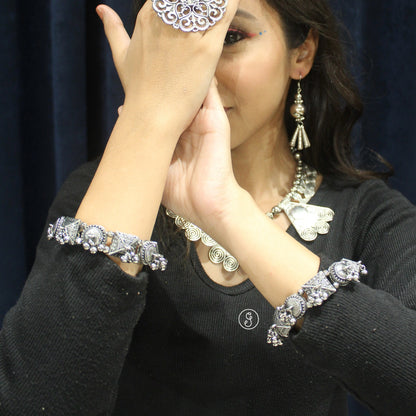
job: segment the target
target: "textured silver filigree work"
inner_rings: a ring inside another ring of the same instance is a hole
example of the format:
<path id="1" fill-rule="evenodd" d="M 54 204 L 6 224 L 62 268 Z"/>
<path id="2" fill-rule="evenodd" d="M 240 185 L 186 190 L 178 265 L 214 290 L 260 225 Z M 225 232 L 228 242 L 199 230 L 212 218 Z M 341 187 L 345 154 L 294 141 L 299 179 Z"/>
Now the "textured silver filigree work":
<path id="1" fill-rule="evenodd" d="M 361 261 L 356 262 L 348 259 L 342 259 L 341 261 L 333 263 L 328 270 L 320 271 L 311 279 L 302 286 L 298 293 L 288 297 L 283 305 L 276 308 L 273 318 L 273 323 L 268 330 L 267 339 L 267 343 L 271 344 L 275 347 L 283 345 L 283 339 L 288 337 L 291 330 L 298 320 L 304 316 L 308 308 L 319 306 L 338 290 L 339 286 L 345 286 L 352 282 L 359 282 L 360 277 L 367 274 L 366 268 Z"/>
<path id="2" fill-rule="evenodd" d="M 175 220 L 175 225 L 180 229 L 184 230 L 186 238 L 190 241 L 196 242 L 200 240 L 205 246 L 210 247 L 208 255 L 211 262 L 215 264 L 222 264 L 225 270 L 229 272 L 235 272 L 239 267 L 239 263 L 235 257 L 234 257 L 201 229 L 192 223 L 177 215 L 171 210 L 167 208 L 166 214 Z"/>
<path id="3" fill-rule="evenodd" d="M 148 266 L 153 270 L 165 271 L 168 261 L 159 253 L 157 243 L 153 241 L 143 241 L 134 235 L 118 232 L 106 231 L 101 225 L 87 225 L 80 220 L 73 218 L 64 216 L 57 219 L 54 224 L 49 224 L 47 232 L 47 236 L 49 240 L 55 239 L 60 244 L 80 245 L 86 250 L 93 254 L 100 252 L 116 257 L 120 258 L 121 262 L 128 263 L 142 264 Z"/>
<path id="4" fill-rule="evenodd" d="M 176 29 L 179 29 L 185 32 L 193 32 L 204 31 L 215 25 L 223 17 L 229 0 L 152 0 L 153 4 L 153 8 L 164 23 L 171 25 Z"/>
<path id="5" fill-rule="evenodd" d="M 356 262 L 346 259 L 342 259 L 341 261 L 336 263 L 332 264 L 328 270 L 328 275 L 333 283 L 334 287 L 345 286 L 352 281 L 359 281 L 360 275 L 367 275 L 367 270 L 365 266 L 361 262 Z"/>

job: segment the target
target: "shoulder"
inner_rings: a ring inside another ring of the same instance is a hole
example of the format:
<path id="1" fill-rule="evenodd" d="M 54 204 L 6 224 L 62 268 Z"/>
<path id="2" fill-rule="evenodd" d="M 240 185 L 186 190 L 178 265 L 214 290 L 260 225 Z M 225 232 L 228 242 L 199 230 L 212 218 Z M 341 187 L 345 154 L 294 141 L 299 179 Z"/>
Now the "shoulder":
<path id="1" fill-rule="evenodd" d="M 409 227 L 408 231 L 416 228 L 416 207 L 404 196 L 398 191 L 392 188 L 384 181 L 377 179 L 371 179 L 358 183 L 348 183 L 332 180 L 332 178 L 325 178 L 316 195 L 316 204 L 329 207 L 335 212 L 334 225 L 338 231 L 363 238 L 373 234 L 377 230 L 381 233 L 389 227 L 402 231 Z"/>
<path id="2" fill-rule="evenodd" d="M 331 178 L 325 178 L 322 187 L 323 198 L 327 200 L 339 208 L 342 205 L 350 209 L 357 210 L 362 213 L 369 212 L 374 213 L 381 212 L 385 210 L 408 210 L 415 211 L 416 207 L 402 194 L 398 191 L 394 189 L 387 183 L 379 179 L 371 179 L 358 183 L 348 183 L 335 180 Z"/>
<path id="3" fill-rule="evenodd" d="M 371 256 L 385 256 L 387 251 L 393 246 L 400 247 L 407 244 L 415 248 L 416 242 L 414 237 L 416 228 L 416 208 L 406 197 L 383 181 L 376 179 L 372 179 L 356 184 L 344 185 L 330 181 L 323 181 L 321 204 L 331 207 L 335 213 L 333 224 L 334 228 L 343 239 L 349 240 L 357 256 L 361 259 L 364 253 L 371 253 Z"/>

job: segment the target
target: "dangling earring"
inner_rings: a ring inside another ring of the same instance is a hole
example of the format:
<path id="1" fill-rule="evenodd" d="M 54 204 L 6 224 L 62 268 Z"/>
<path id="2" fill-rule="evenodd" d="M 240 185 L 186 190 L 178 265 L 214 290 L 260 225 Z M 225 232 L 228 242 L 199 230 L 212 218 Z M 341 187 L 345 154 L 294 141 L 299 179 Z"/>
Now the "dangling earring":
<path id="1" fill-rule="evenodd" d="M 301 77 L 298 81 L 298 85 L 297 92 L 295 98 L 294 104 L 290 108 L 291 115 L 295 118 L 297 125 L 296 131 L 295 132 L 290 143 L 291 150 L 294 151 L 298 150 L 299 151 L 310 147 L 311 145 L 303 124 L 305 111 L 305 108 L 303 104 L 302 91 L 300 83 L 301 83 Z"/>

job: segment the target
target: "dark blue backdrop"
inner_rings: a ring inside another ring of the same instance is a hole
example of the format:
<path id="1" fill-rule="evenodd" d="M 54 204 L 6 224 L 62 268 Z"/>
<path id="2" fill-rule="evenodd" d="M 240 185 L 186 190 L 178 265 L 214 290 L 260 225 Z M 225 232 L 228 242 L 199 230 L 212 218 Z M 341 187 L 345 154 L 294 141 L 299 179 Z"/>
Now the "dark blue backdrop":
<path id="1" fill-rule="evenodd" d="M 83 0 L 36 0 L 2 0 L 0 7 L 0 165 L 1 231 L 0 323 L 5 312 L 15 303 L 34 258 L 35 247 L 43 227 L 48 207 L 66 176 L 78 165 L 101 152 L 115 120 L 117 107 L 123 100 L 121 89 L 102 30 L 101 23 L 93 11 L 99 1 Z M 333 0 L 333 4 L 351 34 L 357 60 L 353 70 L 359 82 L 366 106 L 364 117 L 358 130 L 368 145 L 386 157 L 396 167 L 396 177 L 391 183 L 406 195 L 412 202 L 416 203 L 416 189 L 412 181 L 416 174 L 416 137 L 412 118 L 416 116 L 415 79 L 413 74 L 416 62 L 416 2 L 412 0 L 349 1 Z M 106 2 L 115 8 L 131 24 L 131 0 L 112 0 Z M 351 414 L 366 414 L 357 408 Z"/>

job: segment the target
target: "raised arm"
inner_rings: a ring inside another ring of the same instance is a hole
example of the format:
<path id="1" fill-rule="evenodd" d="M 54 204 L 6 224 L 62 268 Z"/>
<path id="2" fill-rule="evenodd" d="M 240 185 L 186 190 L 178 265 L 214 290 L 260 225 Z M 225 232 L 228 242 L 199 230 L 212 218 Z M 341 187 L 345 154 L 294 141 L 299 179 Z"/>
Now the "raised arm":
<path id="1" fill-rule="evenodd" d="M 88 224 L 99 224 L 110 230 L 138 235 L 142 240 L 150 239 L 165 185 L 168 169 L 179 137 L 192 121 L 202 104 L 214 75 L 217 63 L 220 56 L 226 31 L 236 10 L 238 1 L 230 1 L 226 15 L 210 31 L 187 34 L 163 23 L 152 8 L 152 2 L 148 1 L 139 13 L 133 36 L 129 38 L 118 15 L 108 7 L 102 5 L 98 7 L 113 54 L 114 61 L 126 93 L 125 104 L 109 140 L 99 167 L 88 191 L 75 216 Z M 134 275 L 137 271 L 130 266 L 128 270 Z"/>
<path id="2" fill-rule="evenodd" d="M 131 336 L 145 305 L 147 275 L 143 272 L 137 275 L 138 269 L 125 269 L 127 273 L 105 255 L 92 255 L 78 246 L 61 245 L 47 240 L 45 232 L 39 245 L 35 264 L 17 304 L 6 316 L 0 335 L 0 414 L 5 415 L 110 415 L 117 395 L 118 381 L 131 340 Z M 51 209 L 48 221 L 53 222 L 60 216 L 77 217 L 89 224 L 99 224 L 109 230 L 135 234 L 142 239 L 150 238 L 165 184 L 167 173 L 177 141 L 199 110 L 213 78 L 226 30 L 238 4 L 238 0 L 230 0 L 228 10 L 222 21 L 206 33 L 185 34 L 162 23 L 152 9 L 152 4 L 149 0 L 139 14 L 132 39 L 128 37 L 118 16 L 107 6 L 99 6 L 98 11 L 103 20 L 116 65 L 126 93 L 124 108 L 114 128 L 97 171 L 91 166 L 71 175 Z"/>

